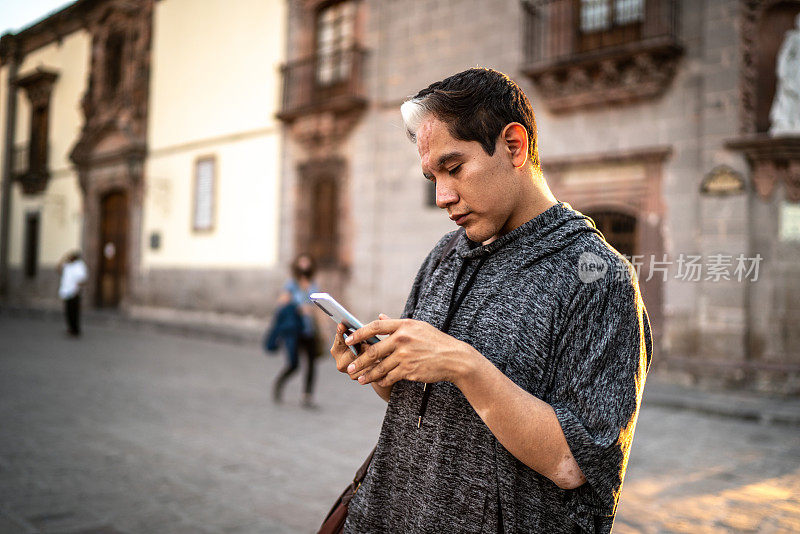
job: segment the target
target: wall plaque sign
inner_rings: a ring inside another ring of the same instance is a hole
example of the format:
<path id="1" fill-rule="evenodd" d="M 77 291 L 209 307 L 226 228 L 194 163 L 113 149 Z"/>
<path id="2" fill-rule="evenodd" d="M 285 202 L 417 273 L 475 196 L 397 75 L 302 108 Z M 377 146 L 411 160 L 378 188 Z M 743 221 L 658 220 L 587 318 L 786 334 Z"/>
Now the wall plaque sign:
<path id="1" fill-rule="evenodd" d="M 711 170 L 704 178 L 701 184 L 700 192 L 704 194 L 722 196 L 744 192 L 745 188 L 745 183 L 742 175 L 726 165 L 720 165 Z"/>

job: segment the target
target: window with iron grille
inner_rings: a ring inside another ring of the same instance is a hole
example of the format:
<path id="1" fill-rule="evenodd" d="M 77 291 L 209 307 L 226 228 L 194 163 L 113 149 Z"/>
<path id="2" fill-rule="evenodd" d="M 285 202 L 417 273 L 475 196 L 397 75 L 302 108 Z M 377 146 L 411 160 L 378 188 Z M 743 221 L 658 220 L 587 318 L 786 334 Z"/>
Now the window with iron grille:
<path id="1" fill-rule="evenodd" d="M 678 40 L 679 0 L 523 0 L 525 46 L 523 72 L 531 78 L 540 90 L 540 99 L 554 112 L 565 112 L 583 108 L 613 104 L 624 104 L 661 96 L 674 76 L 683 47 Z"/>
<path id="2" fill-rule="evenodd" d="M 584 33 L 609 30 L 610 28 L 634 24 L 642 21 L 644 17 L 644 0 L 580 0 L 580 30 Z"/>
<path id="3" fill-rule="evenodd" d="M 627 43 L 660 40 L 675 40 L 677 33 L 677 18 L 678 8 L 676 0 L 527 0 L 523 3 L 525 10 L 525 25 L 526 63 L 532 66 L 546 64 L 578 56 L 583 53 L 616 48 Z"/>
<path id="4" fill-rule="evenodd" d="M 637 41 L 641 38 L 641 25 L 644 19 L 644 0 L 580 0 L 578 21 L 580 41 L 579 45 L 580 51 L 585 51 Z"/>
<path id="5" fill-rule="evenodd" d="M 325 7 L 317 13 L 316 22 L 316 80 L 319 85 L 332 85 L 347 80 L 350 73 L 352 58 L 349 52 L 354 44 L 355 8 L 354 1 L 342 1 Z"/>

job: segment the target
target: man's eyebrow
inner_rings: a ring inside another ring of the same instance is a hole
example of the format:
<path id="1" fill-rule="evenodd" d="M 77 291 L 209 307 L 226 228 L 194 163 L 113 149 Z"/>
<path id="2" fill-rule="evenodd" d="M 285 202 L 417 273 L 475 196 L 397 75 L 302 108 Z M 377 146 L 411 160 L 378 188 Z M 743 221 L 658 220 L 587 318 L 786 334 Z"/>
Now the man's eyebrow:
<path id="1" fill-rule="evenodd" d="M 440 156 L 438 159 L 436 168 L 441 169 L 450 160 L 463 157 L 465 155 L 461 152 L 457 151 L 453 151 Z M 433 178 L 433 174 L 423 171 L 423 176 L 429 180 Z"/>
<path id="2" fill-rule="evenodd" d="M 445 154 L 439 157 L 437 164 L 438 168 L 442 168 L 449 160 L 461 157 L 463 157 L 463 153 L 457 151 L 453 151 Z"/>

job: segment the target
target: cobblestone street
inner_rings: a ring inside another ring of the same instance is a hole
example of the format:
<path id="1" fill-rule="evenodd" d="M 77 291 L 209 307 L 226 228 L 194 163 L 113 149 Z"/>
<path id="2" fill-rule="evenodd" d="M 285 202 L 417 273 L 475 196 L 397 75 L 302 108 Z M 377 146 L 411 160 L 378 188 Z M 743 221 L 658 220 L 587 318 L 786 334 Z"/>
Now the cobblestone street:
<path id="1" fill-rule="evenodd" d="M 276 406 L 270 400 L 270 384 L 283 359 L 265 357 L 258 347 L 157 333 L 147 328 L 88 326 L 81 340 L 65 338 L 60 321 L 0 316 L 0 533 L 273 533 L 313 532 L 331 504 L 376 441 L 385 404 L 368 388 L 358 387 L 338 374 L 329 359 L 319 360 L 316 397 L 320 410 L 305 410 L 300 407 L 300 379 L 296 376 L 287 388 L 284 405 Z M 615 533 L 707 532 L 800 532 L 800 429 L 649 406 L 644 400 L 615 528 Z"/>

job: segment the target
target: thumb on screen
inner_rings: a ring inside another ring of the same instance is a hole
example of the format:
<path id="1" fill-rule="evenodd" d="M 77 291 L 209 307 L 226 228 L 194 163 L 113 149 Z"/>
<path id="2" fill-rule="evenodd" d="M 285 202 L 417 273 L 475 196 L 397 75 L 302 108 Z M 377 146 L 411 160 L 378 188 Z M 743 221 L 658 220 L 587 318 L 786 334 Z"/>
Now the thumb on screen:
<path id="1" fill-rule="evenodd" d="M 379 315 L 379 319 L 382 320 L 386 320 L 391 319 L 388 315 L 381 313 Z"/>

